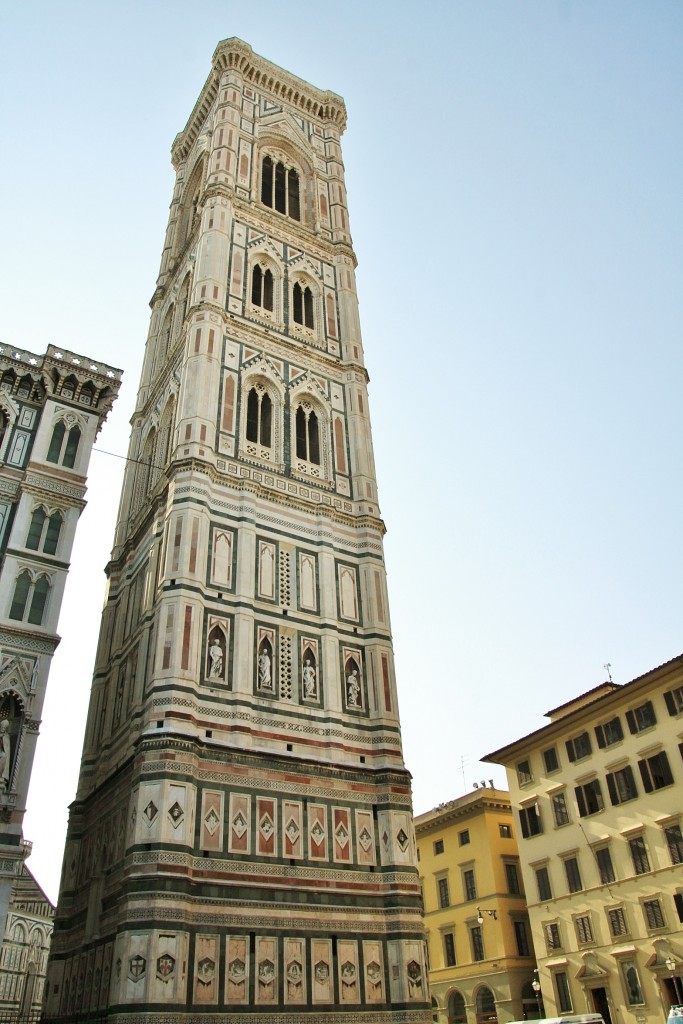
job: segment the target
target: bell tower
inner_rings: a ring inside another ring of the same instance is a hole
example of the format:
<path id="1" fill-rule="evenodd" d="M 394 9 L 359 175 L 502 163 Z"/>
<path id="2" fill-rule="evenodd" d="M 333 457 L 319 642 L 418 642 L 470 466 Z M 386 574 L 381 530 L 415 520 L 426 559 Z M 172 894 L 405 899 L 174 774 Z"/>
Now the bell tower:
<path id="1" fill-rule="evenodd" d="M 426 1022 L 431 1019 L 408 774 L 403 763 L 376 481 L 340 140 L 347 119 L 344 103 L 259 57 L 242 40 L 228 39 L 216 47 L 210 75 L 171 153 L 176 177 L 132 431 L 93 680 L 78 792 L 71 810 L 49 975 L 47 1013 L 79 1020 L 108 1009 L 114 1020 L 183 1021 L 201 1012 L 222 1021 Z"/>

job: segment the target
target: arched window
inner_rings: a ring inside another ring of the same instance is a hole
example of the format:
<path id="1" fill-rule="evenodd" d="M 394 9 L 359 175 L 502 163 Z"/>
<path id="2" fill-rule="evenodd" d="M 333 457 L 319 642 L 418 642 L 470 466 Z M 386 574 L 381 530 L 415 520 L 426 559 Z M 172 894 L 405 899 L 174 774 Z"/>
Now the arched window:
<path id="1" fill-rule="evenodd" d="M 262 386 L 253 386 L 249 392 L 247 402 L 247 413 L 246 436 L 247 440 L 268 448 L 272 446 L 272 400 L 268 394 Z"/>
<path id="2" fill-rule="evenodd" d="M 265 155 L 262 162 L 261 199 L 263 204 L 275 210 L 296 220 L 300 220 L 300 181 L 298 172 L 294 167 L 287 168 L 284 163 L 280 161 L 274 162 L 270 156 Z"/>
<path id="3" fill-rule="evenodd" d="M 50 582 L 47 576 L 41 575 L 34 583 L 28 570 L 23 570 L 17 578 L 9 615 L 10 618 L 20 622 L 25 620 L 34 625 L 41 625 L 43 618 L 50 590 Z"/>
<path id="4" fill-rule="evenodd" d="M 314 329 L 313 300 L 313 294 L 310 288 L 306 285 L 302 286 L 298 281 L 294 283 L 292 297 L 293 318 L 295 322 L 310 329 Z"/>
<path id="5" fill-rule="evenodd" d="M 19 380 L 17 391 L 17 396 L 23 398 L 28 398 L 30 395 L 33 388 L 33 379 L 29 374 Z"/>
<path id="6" fill-rule="evenodd" d="M 60 390 L 61 396 L 65 398 L 73 398 L 75 394 L 78 385 L 76 379 L 73 375 L 69 375 L 63 380 Z"/>
<path id="7" fill-rule="evenodd" d="M 83 405 L 90 406 L 94 404 L 95 390 L 94 385 L 88 381 L 82 387 L 79 396 L 79 403 Z"/>
<path id="8" fill-rule="evenodd" d="M 476 996 L 476 1014 L 478 1024 L 494 1024 L 497 1020 L 497 1014 L 494 996 L 491 990 L 486 986 L 481 986 L 478 990 Z"/>
<path id="9" fill-rule="evenodd" d="M 16 379 L 16 375 L 13 370 L 9 369 L 4 372 L 0 381 L 0 390 L 2 390 L 11 393 L 14 387 Z"/>
<path id="10" fill-rule="evenodd" d="M 39 507 L 33 511 L 25 546 L 31 550 L 41 550 L 48 554 L 55 554 L 63 522 L 63 518 L 60 512 L 55 512 L 48 518 L 45 508 Z"/>
<path id="11" fill-rule="evenodd" d="M 455 991 L 449 996 L 448 1007 L 448 1016 L 449 1024 L 467 1024 L 467 1017 L 465 1001 L 463 996 L 459 991 Z"/>
<path id="12" fill-rule="evenodd" d="M 78 426 L 74 426 L 67 432 L 66 425 L 63 420 L 59 420 L 54 427 L 46 458 L 50 462 L 57 464 L 61 463 L 65 468 L 74 468 L 81 436 L 81 432 Z"/>
<path id="13" fill-rule="evenodd" d="M 321 461 L 320 454 L 320 438 L 318 417 L 307 402 L 297 407 L 296 414 L 296 457 L 320 466 Z"/>
<path id="14" fill-rule="evenodd" d="M 261 267 L 257 262 L 252 269 L 252 287 L 251 298 L 252 304 L 272 312 L 274 309 L 274 282 L 273 275 L 270 269 Z"/>
<path id="15" fill-rule="evenodd" d="M 46 511 L 41 507 L 37 507 L 33 512 L 25 545 L 28 549 L 35 550 L 39 550 L 41 545 L 44 526 L 46 519 Z"/>

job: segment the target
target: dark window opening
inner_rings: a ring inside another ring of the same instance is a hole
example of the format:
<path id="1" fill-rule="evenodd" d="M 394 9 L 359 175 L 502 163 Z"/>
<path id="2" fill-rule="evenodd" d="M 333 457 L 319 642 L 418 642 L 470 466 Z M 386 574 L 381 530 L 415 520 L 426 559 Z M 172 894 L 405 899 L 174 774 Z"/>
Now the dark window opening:
<path id="1" fill-rule="evenodd" d="M 264 156 L 262 163 L 261 186 L 261 202 L 265 205 L 296 220 L 300 220 L 300 182 L 298 172 L 293 168 L 287 169 L 281 161 L 274 163 L 270 156 Z"/>

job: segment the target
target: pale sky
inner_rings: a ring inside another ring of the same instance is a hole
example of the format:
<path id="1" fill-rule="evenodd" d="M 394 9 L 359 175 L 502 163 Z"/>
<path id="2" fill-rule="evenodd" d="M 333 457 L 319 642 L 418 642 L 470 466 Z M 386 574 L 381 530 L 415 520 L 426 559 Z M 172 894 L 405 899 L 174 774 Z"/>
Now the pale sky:
<path id="1" fill-rule="evenodd" d="M 504 783 L 504 772 L 478 763 L 481 756 L 543 724 L 543 712 L 604 680 L 607 661 L 616 682 L 625 682 L 683 651 L 683 575 L 681 463 L 683 356 L 681 347 L 683 6 L 678 0 L 401 0 L 290 7 L 271 1 L 204 0 L 195 17 L 186 2 L 0 1 L 0 127 L 0 342 L 43 352 L 49 342 L 125 369 L 125 383 L 97 447 L 124 456 L 172 190 L 170 146 L 195 104 L 218 40 L 236 35 L 294 74 L 345 96 L 350 123 L 343 141 L 382 510 L 406 764 L 413 775 L 416 813 L 457 796 L 485 777 Z M 97 450 L 92 456 L 87 509 L 81 518 L 59 628 L 63 639 L 53 662 L 24 830 L 35 847 L 29 865 L 52 900 L 57 894 L 68 805 L 75 793 L 97 635 L 123 463 Z"/>

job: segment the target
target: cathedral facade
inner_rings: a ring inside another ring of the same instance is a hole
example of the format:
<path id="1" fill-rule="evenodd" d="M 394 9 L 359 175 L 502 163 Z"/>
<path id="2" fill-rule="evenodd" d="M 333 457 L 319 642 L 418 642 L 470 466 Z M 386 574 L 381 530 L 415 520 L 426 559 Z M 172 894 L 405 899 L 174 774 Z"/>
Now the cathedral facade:
<path id="1" fill-rule="evenodd" d="M 93 682 L 78 792 L 71 811 L 47 989 L 47 1014 L 75 1019 L 107 1011 L 115 1020 L 182 1021 L 200 1013 L 222 1021 L 428 1021 L 430 1012 L 408 772 L 403 764 L 379 512 L 340 140 L 346 121 L 344 102 L 269 63 L 236 38 L 218 45 L 208 80 L 172 150 L 175 184 L 132 431 Z"/>

